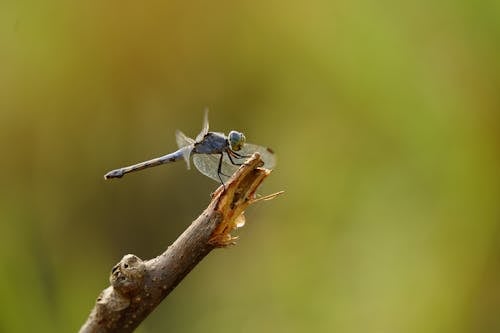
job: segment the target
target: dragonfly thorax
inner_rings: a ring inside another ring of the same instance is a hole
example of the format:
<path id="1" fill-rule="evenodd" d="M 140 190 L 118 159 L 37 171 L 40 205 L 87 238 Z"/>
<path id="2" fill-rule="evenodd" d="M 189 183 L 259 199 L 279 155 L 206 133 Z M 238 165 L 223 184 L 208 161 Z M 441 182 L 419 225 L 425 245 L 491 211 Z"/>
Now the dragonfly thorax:
<path id="1" fill-rule="evenodd" d="M 239 151 L 243 146 L 245 143 L 246 139 L 243 133 L 232 130 L 232 131 L 229 132 L 228 137 L 228 142 L 232 151 Z"/>

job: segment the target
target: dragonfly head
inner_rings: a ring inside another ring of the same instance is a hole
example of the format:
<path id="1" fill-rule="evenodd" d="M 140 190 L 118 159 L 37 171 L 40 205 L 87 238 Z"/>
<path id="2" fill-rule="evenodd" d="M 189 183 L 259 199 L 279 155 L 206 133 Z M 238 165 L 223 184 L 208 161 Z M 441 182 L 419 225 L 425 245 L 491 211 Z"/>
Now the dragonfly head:
<path id="1" fill-rule="evenodd" d="M 243 133 L 239 132 L 232 130 L 234 131 L 230 131 L 228 136 L 228 140 L 231 150 L 235 151 L 239 151 L 243 146 L 246 140 L 246 139 Z"/>

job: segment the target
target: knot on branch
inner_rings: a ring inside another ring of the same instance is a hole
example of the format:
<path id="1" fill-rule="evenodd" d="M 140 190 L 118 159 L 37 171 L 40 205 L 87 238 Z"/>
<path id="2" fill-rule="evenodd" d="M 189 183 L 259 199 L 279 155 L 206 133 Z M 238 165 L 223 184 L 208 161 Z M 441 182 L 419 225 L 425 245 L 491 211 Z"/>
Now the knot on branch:
<path id="1" fill-rule="evenodd" d="M 130 296 L 139 292 L 142 287 L 144 278 L 146 274 L 146 265 L 140 258 L 132 254 L 126 254 L 118 264 L 113 267 L 109 278 L 112 286 L 117 292 L 123 295 Z"/>

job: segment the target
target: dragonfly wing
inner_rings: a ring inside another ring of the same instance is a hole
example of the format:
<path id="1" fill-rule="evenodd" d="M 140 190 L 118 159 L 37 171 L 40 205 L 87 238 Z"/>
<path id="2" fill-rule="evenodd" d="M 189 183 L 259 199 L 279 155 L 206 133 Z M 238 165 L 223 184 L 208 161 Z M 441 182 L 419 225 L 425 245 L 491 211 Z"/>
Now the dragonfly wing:
<path id="1" fill-rule="evenodd" d="M 220 181 L 218 173 L 218 169 L 220 158 L 220 154 L 193 154 L 193 162 L 195 166 L 201 173 L 218 182 Z M 264 163 L 264 167 L 271 169 L 276 165 L 276 158 L 274 152 L 270 149 L 265 147 L 252 144 L 245 144 L 237 153 L 245 157 L 240 158 L 232 157 L 234 162 L 240 164 L 244 163 L 247 158 L 251 156 L 255 152 L 259 152 Z M 221 168 L 222 173 L 220 176 L 225 183 L 233 173 L 241 166 L 233 164 L 226 153 L 224 153 Z"/>
<path id="2" fill-rule="evenodd" d="M 179 148 L 182 149 L 183 155 L 183 157 L 187 165 L 187 168 L 190 169 L 190 157 L 192 150 L 194 146 L 194 140 L 188 137 L 182 132 L 178 130 L 176 132 L 176 141 Z"/>
<path id="3" fill-rule="evenodd" d="M 220 156 L 219 154 L 193 154 L 193 162 L 196 168 L 203 174 L 208 177 L 213 179 L 218 182 L 220 182 L 218 171 Z M 222 174 L 220 176 L 225 183 L 233 173 L 238 169 L 239 165 L 233 165 L 230 161 L 225 152 L 223 156 L 223 161 L 221 167 Z"/>
<path id="4" fill-rule="evenodd" d="M 186 146 L 194 144 L 196 142 L 191 138 L 187 137 L 182 131 L 178 130 L 176 132 L 176 143 L 177 141 L 178 148 L 182 148 Z"/>
<path id="5" fill-rule="evenodd" d="M 274 168 L 276 164 L 276 157 L 273 151 L 269 148 L 249 143 L 245 143 L 241 149 L 237 153 L 243 156 L 249 156 L 244 158 L 245 159 L 252 155 L 255 152 L 259 152 L 265 168 L 270 169 Z M 242 162 L 239 158 L 237 163 Z"/>
<path id="6" fill-rule="evenodd" d="M 205 136 L 208 132 L 209 131 L 208 112 L 208 108 L 205 108 L 204 112 L 204 116 L 202 128 L 201 132 L 197 135 L 196 140 L 196 142 L 200 142 Z"/>

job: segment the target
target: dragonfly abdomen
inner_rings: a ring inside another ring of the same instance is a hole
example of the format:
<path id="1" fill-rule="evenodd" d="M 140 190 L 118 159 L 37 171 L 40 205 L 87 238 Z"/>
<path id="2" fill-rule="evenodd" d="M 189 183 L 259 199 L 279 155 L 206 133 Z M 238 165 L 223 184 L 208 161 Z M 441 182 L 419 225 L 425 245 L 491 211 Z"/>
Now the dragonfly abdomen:
<path id="1" fill-rule="evenodd" d="M 120 178 L 127 173 L 141 170 L 147 168 L 176 161 L 183 158 L 184 148 L 181 149 L 169 154 L 156 158 L 136 164 L 118 169 L 113 170 L 107 173 L 104 177 L 105 179 L 116 178 Z"/>

